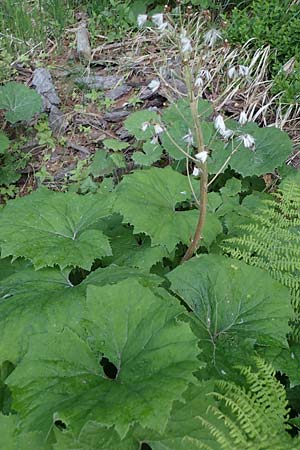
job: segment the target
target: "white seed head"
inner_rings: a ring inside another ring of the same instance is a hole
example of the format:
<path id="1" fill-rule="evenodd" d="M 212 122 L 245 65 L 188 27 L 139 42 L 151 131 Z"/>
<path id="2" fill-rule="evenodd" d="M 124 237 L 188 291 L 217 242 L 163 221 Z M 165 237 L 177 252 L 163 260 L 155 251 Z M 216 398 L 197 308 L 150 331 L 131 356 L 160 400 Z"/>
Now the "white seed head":
<path id="1" fill-rule="evenodd" d="M 159 124 L 155 124 L 154 127 L 154 131 L 156 135 L 157 135 L 163 132 L 164 131 L 163 127 Z"/>
<path id="2" fill-rule="evenodd" d="M 245 135 L 241 135 L 237 138 L 243 143 L 244 147 L 249 148 L 250 148 L 254 149 L 255 145 L 255 139 L 249 134 L 243 134 Z"/>
<path id="3" fill-rule="evenodd" d="M 212 29 L 205 33 L 204 38 L 204 43 L 209 47 L 214 47 L 215 44 L 217 40 L 222 38 L 222 37 L 221 33 L 217 30 L 216 29 Z"/>
<path id="4" fill-rule="evenodd" d="M 138 27 L 142 27 L 145 23 L 147 20 L 147 15 L 145 14 L 139 14 L 137 17 L 137 19 Z"/>
<path id="5" fill-rule="evenodd" d="M 158 136 L 156 135 L 151 139 L 150 143 L 154 145 L 157 145 L 158 143 Z"/>
<path id="6" fill-rule="evenodd" d="M 200 76 L 198 76 L 195 81 L 195 87 L 203 87 L 204 83 L 204 79 Z"/>
<path id="7" fill-rule="evenodd" d="M 156 79 L 153 79 L 148 85 L 147 87 L 154 93 L 155 92 L 159 89 L 160 85 L 160 81 Z"/>
<path id="8" fill-rule="evenodd" d="M 141 129 L 144 133 L 150 125 L 150 123 L 148 122 L 143 122 L 141 128 Z"/>
<path id="9" fill-rule="evenodd" d="M 181 49 L 182 53 L 192 52 L 192 47 L 190 39 L 187 37 L 187 33 L 186 30 L 183 29 L 180 36 Z"/>
<path id="10" fill-rule="evenodd" d="M 227 72 L 228 78 L 233 79 L 237 77 L 238 75 L 238 73 L 235 67 L 236 66 L 233 66 L 229 68 Z"/>
<path id="11" fill-rule="evenodd" d="M 247 77 L 249 74 L 249 67 L 241 65 L 239 65 L 238 68 L 238 74 L 242 77 Z"/>
<path id="12" fill-rule="evenodd" d="M 198 153 L 195 155 L 195 158 L 203 163 L 205 163 L 207 159 L 208 155 L 208 152 L 207 151 L 203 151 Z"/>
<path id="13" fill-rule="evenodd" d="M 227 140 L 233 136 L 234 132 L 233 130 L 229 129 L 226 128 L 223 132 L 221 129 L 220 133 L 222 137 L 226 140 Z"/>
<path id="14" fill-rule="evenodd" d="M 160 27 L 163 23 L 163 14 L 161 13 L 157 13 L 159 14 L 155 14 L 152 16 L 152 20 L 154 24 L 158 27 Z"/>
<path id="15" fill-rule="evenodd" d="M 221 132 L 225 132 L 226 128 L 225 123 L 222 116 L 220 114 L 216 116 L 214 120 L 214 125 L 215 129 L 221 133 Z"/>
<path id="16" fill-rule="evenodd" d="M 169 23 L 167 22 L 163 22 L 158 28 L 159 31 L 163 32 L 169 25 Z"/>
<path id="17" fill-rule="evenodd" d="M 200 169 L 196 167 L 194 167 L 192 175 L 196 177 L 198 177 L 200 174 Z"/>
<path id="18" fill-rule="evenodd" d="M 205 69 L 201 69 L 198 76 L 203 77 L 201 78 L 206 79 L 207 82 L 211 81 L 212 78 L 210 73 L 209 70 Z"/>
<path id="19" fill-rule="evenodd" d="M 190 129 L 188 130 L 188 134 L 183 137 L 182 140 L 188 144 L 189 145 L 194 145 L 194 142 L 192 133 Z"/>
<path id="20" fill-rule="evenodd" d="M 239 122 L 241 125 L 245 125 L 247 122 L 248 118 L 247 117 L 247 113 L 246 115 L 245 111 L 241 111 L 239 118 Z"/>

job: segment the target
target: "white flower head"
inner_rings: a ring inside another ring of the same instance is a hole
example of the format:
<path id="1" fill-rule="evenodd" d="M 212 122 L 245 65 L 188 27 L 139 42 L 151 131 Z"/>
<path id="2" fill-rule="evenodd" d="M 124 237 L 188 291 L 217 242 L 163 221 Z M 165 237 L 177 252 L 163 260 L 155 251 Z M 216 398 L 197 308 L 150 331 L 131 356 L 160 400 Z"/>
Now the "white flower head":
<path id="1" fill-rule="evenodd" d="M 248 148 L 252 148 L 254 151 L 255 145 L 255 139 L 249 134 L 243 134 L 245 135 L 241 135 L 237 138 L 243 143 L 244 147 Z"/>
<path id="2" fill-rule="evenodd" d="M 141 128 L 141 129 L 144 133 L 150 125 L 150 123 L 148 122 L 143 122 Z"/>
<path id="3" fill-rule="evenodd" d="M 249 67 L 243 65 L 239 65 L 238 68 L 238 74 L 242 77 L 246 77 L 248 76 L 250 71 Z"/>
<path id="4" fill-rule="evenodd" d="M 241 111 L 239 118 L 239 122 L 241 125 L 245 125 L 246 124 L 248 119 L 247 116 L 246 112 L 245 111 Z"/>
<path id="5" fill-rule="evenodd" d="M 152 20 L 154 24 L 158 27 L 163 26 L 161 25 L 165 22 L 163 22 L 163 14 L 161 13 L 157 13 L 152 16 Z"/>
<path id="6" fill-rule="evenodd" d="M 231 79 L 233 79 L 237 77 L 238 75 L 238 73 L 235 66 L 233 66 L 229 68 L 227 72 L 228 77 Z"/>
<path id="7" fill-rule="evenodd" d="M 195 81 L 195 87 L 203 87 L 204 83 L 204 79 L 200 76 L 198 76 Z"/>
<path id="8" fill-rule="evenodd" d="M 204 80 L 205 78 L 207 82 L 211 81 L 212 78 L 210 73 L 209 70 L 205 69 L 201 69 L 199 72 L 199 76 L 201 76 Z"/>
<path id="9" fill-rule="evenodd" d="M 201 172 L 199 168 L 195 167 L 194 168 L 192 174 L 193 176 L 197 177 L 199 176 Z"/>
<path id="10" fill-rule="evenodd" d="M 161 134 L 164 130 L 164 129 L 160 124 L 156 123 L 154 126 L 154 131 L 156 135 Z"/>
<path id="11" fill-rule="evenodd" d="M 197 77 L 195 81 L 195 87 L 201 87 L 206 83 L 204 82 L 209 82 L 211 79 L 212 78 L 210 73 L 207 69 L 203 69 L 201 70 L 200 70 Z"/>
<path id="12" fill-rule="evenodd" d="M 190 39 L 187 37 L 187 33 L 186 30 L 183 29 L 180 35 L 180 37 L 181 49 L 182 53 L 187 53 L 192 51 L 192 47 Z"/>
<path id="13" fill-rule="evenodd" d="M 214 121 L 214 125 L 215 129 L 221 133 L 223 132 L 224 133 L 226 129 L 225 123 L 223 117 L 219 114 L 215 117 Z"/>
<path id="14" fill-rule="evenodd" d="M 189 145 L 194 145 L 194 142 L 192 133 L 190 129 L 188 130 L 188 134 L 183 137 L 182 140 L 188 144 Z"/>
<path id="15" fill-rule="evenodd" d="M 164 22 L 159 28 L 160 31 L 164 31 L 168 26 L 169 28 L 169 23 L 168 22 Z"/>
<path id="16" fill-rule="evenodd" d="M 142 27 L 145 23 L 147 20 L 147 15 L 145 14 L 139 14 L 137 17 L 137 19 L 138 27 Z"/>
<path id="17" fill-rule="evenodd" d="M 215 44 L 217 40 L 222 38 L 222 37 L 221 33 L 217 30 L 216 29 L 212 29 L 205 33 L 204 38 L 204 43 L 209 47 L 214 47 Z"/>
<path id="18" fill-rule="evenodd" d="M 208 152 L 206 151 L 202 151 L 198 153 L 195 156 L 195 158 L 203 163 L 205 163 L 207 159 L 208 156 Z"/>
<path id="19" fill-rule="evenodd" d="M 157 145 L 158 143 L 158 136 L 156 135 L 151 139 L 150 143 L 154 145 Z"/>
<path id="20" fill-rule="evenodd" d="M 233 136 L 234 132 L 233 130 L 229 129 L 225 129 L 224 131 L 220 131 L 221 136 L 226 140 L 227 140 Z"/>
<path id="21" fill-rule="evenodd" d="M 154 93 L 155 92 L 159 89 L 160 85 L 160 81 L 156 79 L 153 79 L 148 85 L 147 87 Z"/>

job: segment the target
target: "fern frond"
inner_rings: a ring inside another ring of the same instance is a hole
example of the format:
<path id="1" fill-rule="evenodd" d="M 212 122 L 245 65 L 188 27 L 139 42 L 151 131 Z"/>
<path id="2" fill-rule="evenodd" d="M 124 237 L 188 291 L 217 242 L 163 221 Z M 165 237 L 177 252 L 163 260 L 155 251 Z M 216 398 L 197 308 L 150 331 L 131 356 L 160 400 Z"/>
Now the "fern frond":
<path id="1" fill-rule="evenodd" d="M 238 230 L 237 237 L 229 238 L 224 241 L 222 247 L 226 253 L 235 258 L 244 260 L 248 264 L 256 266 L 268 271 L 274 279 L 290 289 L 291 293 L 292 303 L 295 315 L 291 320 L 292 334 L 292 340 L 300 343 L 300 188 L 295 182 L 287 180 L 281 190 L 273 195 L 272 199 L 264 201 L 264 205 L 257 213 L 252 215 L 252 223 L 245 225 L 241 225 Z"/>
<path id="2" fill-rule="evenodd" d="M 211 393 L 217 401 L 216 405 L 209 406 L 206 416 L 198 417 L 202 426 L 206 428 L 219 445 L 221 450 L 283 450 L 300 448 L 300 439 L 291 437 L 287 432 L 289 428 L 287 422 L 289 413 L 284 387 L 276 380 L 274 369 L 260 358 L 255 358 L 255 369 L 248 367 L 238 367 L 240 372 L 244 379 L 243 386 L 228 381 L 220 380 L 216 381 L 216 391 Z M 203 448 L 210 448 L 203 444 Z"/>

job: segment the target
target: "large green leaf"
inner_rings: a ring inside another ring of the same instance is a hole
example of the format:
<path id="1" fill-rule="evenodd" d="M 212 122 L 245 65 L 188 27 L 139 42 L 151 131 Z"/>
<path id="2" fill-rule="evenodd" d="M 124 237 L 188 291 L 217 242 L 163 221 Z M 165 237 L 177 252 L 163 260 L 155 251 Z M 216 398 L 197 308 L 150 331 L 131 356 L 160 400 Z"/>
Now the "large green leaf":
<path id="1" fill-rule="evenodd" d="M 191 131 L 194 136 L 194 142 L 196 142 L 196 137 L 193 131 L 193 122 L 189 100 L 184 99 L 172 104 L 163 112 L 163 121 L 167 130 L 162 136 L 161 138 L 164 149 L 175 159 L 179 160 L 185 158 L 185 155 L 176 147 L 178 146 L 188 153 L 192 152 L 184 138 Z M 213 112 L 211 104 L 205 100 L 198 101 L 198 114 L 205 145 L 208 145 L 209 142 L 213 133 L 213 124 L 205 121 Z"/>
<path id="2" fill-rule="evenodd" d="M 212 158 L 209 159 L 209 169 L 211 173 L 217 173 L 224 164 L 233 149 L 239 146 L 238 150 L 231 158 L 228 164 L 225 164 L 223 171 L 229 166 L 237 172 L 244 176 L 261 175 L 274 171 L 275 168 L 280 167 L 292 152 L 292 143 L 286 133 L 274 127 L 268 127 L 260 128 L 254 123 L 249 123 L 242 127 L 235 121 L 228 121 L 228 125 L 239 134 L 250 134 L 255 140 L 255 148 L 253 149 L 244 147 L 238 139 L 234 139 L 232 144 L 231 140 L 227 144 L 221 141 L 217 140 L 211 144 L 212 152 Z"/>
<path id="3" fill-rule="evenodd" d="M 194 326 L 194 332 L 199 336 L 208 366 L 208 372 L 224 376 L 229 374 L 234 364 L 248 363 L 248 359 L 252 352 L 254 344 L 268 345 L 270 341 L 287 348 L 286 335 L 290 330 L 288 322 L 293 313 L 290 303 L 290 295 L 288 290 L 272 278 L 263 270 L 249 266 L 242 262 L 221 256 L 215 255 L 201 255 L 201 258 L 195 258 L 178 267 L 167 276 L 171 282 L 171 287 L 192 310 L 191 316 Z"/>
<path id="4" fill-rule="evenodd" d="M 40 432 L 30 432 L 22 434 L 18 434 L 17 429 L 17 417 L 13 415 L 8 416 L 0 415 L 0 446 L 1 450 L 49 450 L 51 449 L 50 445 L 46 443 L 42 436 Z"/>
<path id="5" fill-rule="evenodd" d="M 159 246 L 151 247 L 151 241 L 149 237 L 142 234 L 140 235 L 134 235 L 133 232 L 132 227 L 122 225 L 122 216 L 118 215 L 113 215 L 102 221 L 101 229 L 110 239 L 112 251 L 113 255 L 103 259 L 104 264 L 116 264 L 120 266 L 135 267 L 146 270 L 150 270 L 153 265 L 160 261 L 165 257 L 170 256 L 165 247 Z"/>
<path id="6" fill-rule="evenodd" d="M 153 143 L 150 141 L 148 141 L 143 144 L 143 152 L 139 151 L 135 151 L 132 156 L 133 160 L 138 164 L 140 165 L 149 166 L 153 164 L 155 162 L 160 159 L 163 150 L 160 144 L 158 143 Z"/>
<path id="7" fill-rule="evenodd" d="M 146 141 L 154 137 L 155 133 L 154 129 L 154 125 L 160 123 L 160 116 L 156 112 L 148 110 L 143 110 L 134 112 L 125 120 L 124 124 L 125 128 L 139 140 Z M 147 126 L 143 127 L 147 124 Z"/>
<path id="8" fill-rule="evenodd" d="M 31 260 L 36 268 L 58 265 L 62 268 L 69 266 L 78 266 L 89 270 L 94 260 L 103 256 L 111 255 L 111 251 L 108 239 L 96 226 L 101 217 L 109 215 L 110 207 L 110 199 L 106 196 L 101 194 L 82 196 L 72 193 L 61 193 L 40 189 L 32 194 L 9 202 L 1 213 L 0 230 L 0 236 L 1 256 L 25 257 Z"/>
<path id="9" fill-rule="evenodd" d="M 154 288 L 160 285 L 164 280 L 157 275 L 150 273 L 146 270 L 142 270 L 132 267 L 125 267 L 127 266 L 120 267 L 116 265 L 112 264 L 105 268 L 99 268 L 88 275 L 81 284 L 83 286 L 87 286 L 90 284 L 98 286 L 103 286 L 109 284 L 115 284 L 120 281 L 127 280 L 136 280 L 142 285 L 146 287 Z"/>
<path id="10" fill-rule="evenodd" d="M 54 446 L 54 450 L 140 450 L 140 443 L 136 437 L 130 435 L 121 440 L 116 431 L 112 428 L 107 428 L 96 422 L 89 421 L 84 425 L 78 437 L 71 432 L 56 432 L 57 442 Z"/>
<path id="11" fill-rule="evenodd" d="M 115 285 L 102 287 L 88 286 L 86 316 L 82 324 L 56 332 L 52 330 L 45 334 L 31 336 L 28 353 L 6 381 L 12 391 L 14 400 L 13 407 L 19 412 L 25 430 L 40 430 L 46 435 L 55 420 L 60 420 L 73 430 L 78 433 L 87 421 L 96 421 L 107 427 L 114 425 L 121 438 L 125 437 L 131 425 L 137 423 L 161 432 L 165 429 L 174 400 L 180 400 L 189 382 L 194 382 L 193 372 L 199 366 L 197 341 L 188 324 L 179 321 L 178 316 L 182 314 L 183 309 L 175 300 L 171 302 L 168 293 L 163 297 L 155 295 L 151 290 L 142 286 L 136 281 L 128 280 Z M 111 379 L 105 369 L 105 361 L 114 365 L 116 379 Z"/>
<path id="12" fill-rule="evenodd" d="M 0 259 L 0 282 L 6 278 L 23 270 L 32 266 L 32 264 L 30 261 L 22 259 L 14 260 L 16 261 L 12 262 L 11 258 L 2 258 L 4 259 Z"/>
<path id="13" fill-rule="evenodd" d="M 144 233 L 150 236 L 152 241 L 152 245 L 163 245 L 170 252 L 174 249 L 179 242 L 189 244 L 195 230 L 198 218 L 198 210 L 180 211 L 175 208 L 181 203 L 188 201 L 191 197 L 189 184 L 187 178 L 169 167 L 164 169 L 154 168 L 147 170 L 137 172 L 124 178 L 117 188 L 117 192 L 114 210 L 121 213 L 124 217 L 123 222 L 133 224 L 135 233 Z M 205 227 L 203 233 L 203 241 L 205 245 L 209 245 L 222 230 L 221 226 L 217 218 L 212 214 L 208 213 Z"/>
<path id="14" fill-rule="evenodd" d="M 73 287 L 68 278 L 68 274 L 55 269 L 44 269 L 37 271 L 23 261 L 17 261 L 9 266 L 10 272 L 5 272 L 6 276 L 0 283 L 0 327 L 1 331 L 0 350 L 0 362 L 8 360 L 16 364 L 26 351 L 28 342 L 29 336 L 36 333 L 45 332 L 51 328 L 58 329 L 63 328 L 67 323 L 70 327 L 82 317 L 85 298 L 86 289 L 89 284 L 100 286 L 108 284 L 114 284 L 122 280 L 136 280 L 141 284 L 155 289 L 163 280 L 156 275 L 147 273 L 134 268 L 120 267 L 112 265 L 106 268 L 100 268 L 88 275 L 80 285 Z M 0 260 L 0 269 L 2 260 Z"/>
<path id="15" fill-rule="evenodd" d="M 6 110 L 5 116 L 8 121 L 13 124 L 19 121 L 23 120 L 27 120 L 31 119 L 33 115 L 41 111 L 42 105 L 42 100 L 40 95 L 35 91 L 20 83 L 14 82 L 8 82 L 4 86 L 0 86 L 0 109 Z"/>
<path id="16" fill-rule="evenodd" d="M 268 361 L 269 361 L 276 370 L 289 377 L 289 385 L 291 388 L 297 385 L 300 385 L 300 347 L 298 343 L 290 344 L 289 348 L 277 346 L 267 347 L 269 348 L 262 347 L 260 350 L 261 355 Z"/>
<path id="17" fill-rule="evenodd" d="M 215 423 L 219 425 L 220 430 L 222 430 L 222 424 L 211 413 L 207 412 L 207 408 L 215 405 L 216 403 L 210 393 L 214 391 L 214 384 L 211 382 L 203 382 L 196 385 L 190 385 L 183 396 L 183 400 L 174 402 L 169 420 L 165 431 L 161 434 L 137 426 L 130 429 L 126 438 L 121 441 L 119 436 L 113 428 L 108 429 L 95 422 L 87 422 L 77 437 L 71 432 L 56 432 L 57 442 L 54 450 L 140 450 L 143 442 L 147 444 L 147 448 L 154 450 L 198 450 L 200 444 L 210 445 L 210 448 L 214 450 L 220 450 L 221 448 L 217 442 L 207 429 L 203 427 L 199 419 L 199 415 L 203 416 L 213 424 Z M 223 429 L 225 434 L 225 426 Z"/>
<path id="18" fill-rule="evenodd" d="M 85 298 L 85 287 L 71 287 L 67 275 L 55 269 L 43 269 L 35 272 L 31 266 L 11 275 L 0 282 L 0 327 L 1 331 L 0 348 L 0 362 L 6 360 L 16 363 L 26 351 L 29 337 L 33 333 L 46 332 L 49 328 L 60 329 L 66 324 L 70 325 L 81 316 Z"/>

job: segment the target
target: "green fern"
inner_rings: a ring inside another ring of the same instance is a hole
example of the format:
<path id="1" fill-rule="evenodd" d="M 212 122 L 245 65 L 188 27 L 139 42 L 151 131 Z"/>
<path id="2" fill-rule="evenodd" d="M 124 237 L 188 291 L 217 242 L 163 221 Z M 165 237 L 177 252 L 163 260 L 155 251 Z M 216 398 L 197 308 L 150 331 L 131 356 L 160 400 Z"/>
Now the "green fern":
<path id="1" fill-rule="evenodd" d="M 274 377 L 275 373 L 274 369 L 258 357 L 255 361 L 256 368 L 244 367 L 238 368 L 245 381 L 242 386 L 226 381 L 216 381 L 217 390 L 211 394 L 219 402 L 219 406 L 210 406 L 207 415 L 199 417 L 201 423 L 210 433 L 218 443 L 220 450 L 288 450 L 295 450 L 300 448 L 300 440 L 292 437 L 288 434 L 289 426 L 287 422 L 289 413 L 284 388 Z M 213 450 L 209 445 L 200 443 L 199 448 Z"/>
<path id="2" fill-rule="evenodd" d="M 249 264 L 262 268 L 268 271 L 273 277 L 291 290 L 292 300 L 292 304 L 295 312 L 295 316 L 292 321 L 292 339 L 300 343 L 300 221 L 300 187 L 293 181 L 287 180 L 281 190 L 274 194 L 272 199 L 263 201 L 263 207 L 255 214 L 251 217 L 251 223 L 240 226 L 237 237 L 226 239 L 223 244 L 223 249 L 231 256 L 243 260 Z"/>

